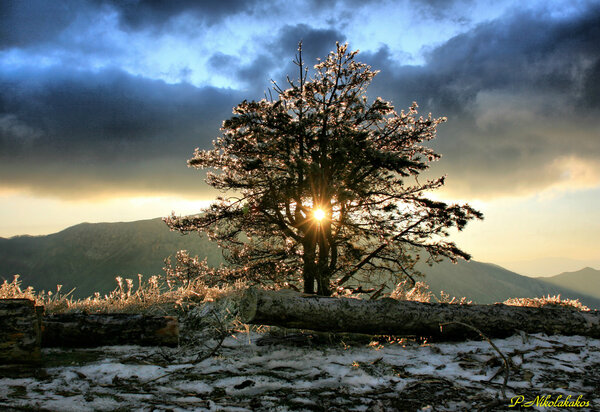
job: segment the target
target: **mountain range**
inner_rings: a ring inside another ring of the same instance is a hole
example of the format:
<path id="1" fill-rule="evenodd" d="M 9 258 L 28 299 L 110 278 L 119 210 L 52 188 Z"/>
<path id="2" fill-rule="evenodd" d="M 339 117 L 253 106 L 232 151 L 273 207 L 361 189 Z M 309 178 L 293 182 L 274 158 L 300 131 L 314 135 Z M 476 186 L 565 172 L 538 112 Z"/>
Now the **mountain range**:
<path id="1" fill-rule="evenodd" d="M 464 296 L 478 304 L 501 302 L 511 297 L 535 297 L 561 295 L 562 298 L 577 299 L 590 308 L 600 309 L 600 271 L 589 268 L 577 272 L 560 274 L 550 278 L 544 277 L 534 278 L 520 275 L 495 264 L 472 261 L 459 261 L 455 264 L 446 261 L 429 267 L 422 265 L 418 268 L 426 275 L 425 280 L 430 286 L 430 290 L 439 296 L 441 290 L 452 296 L 460 297 Z"/>
<path id="2" fill-rule="evenodd" d="M 543 281 L 543 282 L 570 289 L 581 294 L 590 294 L 594 296 L 599 297 L 597 292 L 600 290 L 600 270 L 597 270 L 590 267 L 586 267 L 580 270 L 572 272 L 565 272 L 554 276 L 537 278 Z"/>
<path id="3" fill-rule="evenodd" d="M 221 253 L 216 245 L 208 241 L 204 235 L 189 234 L 185 235 L 171 231 L 159 218 L 149 220 L 121 223 L 84 223 L 73 226 L 57 233 L 44 236 L 18 236 L 7 239 L 0 237 L 0 279 L 12 280 L 14 274 L 18 274 L 24 286 L 32 285 L 36 290 L 55 291 L 57 283 L 63 285 L 62 292 L 76 288 L 72 296 L 81 298 L 89 296 L 97 291 L 103 294 L 108 293 L 116 287 L 115 277 L 132 278 L 137 282 L 137 273 L 149 276 L 163 273 L 164 259 L 182 249 L 188 250 L 191 254 L 207 258 L 209 265 L 217 266 L 222 262 Z"/>
<path id="4" fill-rule="evenodd" d="M 202 234 L 182 234 L 170 231 L 160 218 L 133 222 L 105 223 L 83 223 L 54 234 L 42 236 L 18 236 L 6 239 L 0 237 L 0 279 L 12 280 L 14 274 L 19 274 L 24 286 L 32 286 L 37 290 L 56 290 L 56 284 L 63 284 L 63 292 L 76 288 L 73 296 L 81 298 L 89 296 L 96 292 L 107 293 L 116 287 L 115 276 L 136 279 L 138 272 L 147 276 L 163 273 L 164 259 L 182 249 L 202 258 L 206 257 L 209 265 L 217 266 L 223 262 L 221 251 Z M 477 303 L 489 303 L 500 302 L 511 297 L 536 297 L 559 294 L 564 298 L 578 299 L 591 308 L 600 308 L 600 271 L 588 267 L 579 271 L 562 273 L 552 277 L 534 278 L 523 276 L 493 264 L 474 261 L 460 261 L 456 264 L 445 261 L 430 267 L 423 264 L 418 269 L 427 275 L 424 280 L 430 285 L 430 290 L 439 296 L 441 290 L 453 296 L 465 297 Z"/>

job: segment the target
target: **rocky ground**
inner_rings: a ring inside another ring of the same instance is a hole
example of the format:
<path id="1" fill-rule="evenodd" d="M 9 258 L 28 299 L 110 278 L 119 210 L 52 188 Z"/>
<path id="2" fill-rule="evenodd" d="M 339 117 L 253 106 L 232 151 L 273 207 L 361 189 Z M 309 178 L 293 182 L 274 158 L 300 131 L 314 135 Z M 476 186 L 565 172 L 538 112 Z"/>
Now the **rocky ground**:
<path id="1" fill-rule="evenodd" d="M 44 363 L 40 369 L 5 368 L 0 371 L 0 410 L 83 411 L 385 411 L 418 411 L 514 410 L 532 402 L 526 410 L 600 410 L 600 340 L 576 336 L 517 335 L 506 339 L 494 339 L 497 350 L 486 340 L 455 343 L 429 343 L 403 339 L 399 340 L 357 341 L 337 337 L 328 341 L 321 336 L 270 331 L 243 331 L 229 334 L 215 352 L 218 342 L 201 334 L 188 334 L 180 348 L 125 346 L 70 350 L 64 349 L 43 349 Z M 579 405 L 559 403 L 577 401 Z M 519 400 L 517 408 L 509 406 Z"/>

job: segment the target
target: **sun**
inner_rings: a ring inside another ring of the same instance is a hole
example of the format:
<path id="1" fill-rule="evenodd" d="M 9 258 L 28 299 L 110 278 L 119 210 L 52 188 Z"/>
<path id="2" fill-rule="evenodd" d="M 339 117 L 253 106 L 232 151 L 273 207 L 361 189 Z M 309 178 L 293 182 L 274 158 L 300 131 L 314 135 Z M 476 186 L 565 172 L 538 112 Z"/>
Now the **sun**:
<path id="1" fill-rule="evenodd" d="M 325 212 L 321 209 L 319 208 L 314 210 L 313 215 L 316 220 L 320 222 L 322 220 L 325 218 Z"/>

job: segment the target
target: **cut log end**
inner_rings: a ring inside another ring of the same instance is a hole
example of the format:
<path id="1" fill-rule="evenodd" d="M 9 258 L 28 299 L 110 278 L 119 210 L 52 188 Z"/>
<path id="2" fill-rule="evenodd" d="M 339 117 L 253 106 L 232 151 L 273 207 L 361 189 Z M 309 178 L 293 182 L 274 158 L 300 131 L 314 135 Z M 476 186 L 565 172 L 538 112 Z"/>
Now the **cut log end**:
<path id="1" fill-rule="evenodd" d="M 258 294 L 255 288 L 248 288 L 244 293 L 240 302 L 239 309 L 239 314 L 240 318 L 243 323 L 251 323 L 255 317 L 257 312 L 258 300 Z"/>
<path id="2" fill-rule="evenodd" d="M 36 364 L 41 361 L 40 342 L 40 311 L 36 309 L 35 301 L 27 299 L 0 299 L 0 364 Z"/>

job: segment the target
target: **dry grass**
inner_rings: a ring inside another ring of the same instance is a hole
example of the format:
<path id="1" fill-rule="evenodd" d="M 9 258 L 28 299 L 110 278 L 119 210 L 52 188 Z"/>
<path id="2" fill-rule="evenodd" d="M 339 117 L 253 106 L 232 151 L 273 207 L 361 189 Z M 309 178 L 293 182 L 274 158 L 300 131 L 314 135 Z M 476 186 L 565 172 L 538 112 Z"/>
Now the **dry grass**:
<path id="1" fill-rule="evenodd" d="M 452 297 L 443 291 L 440 292 L 440 297 L 435 296 L 435 294 L 429 290 L 429 284 L 420 281 L 415 283 L 412 287 L 408 285 L 408 281 L 404 280 L 398 284 L 390 296 L 392 299 L 424 302 L 431 302 L 433 298 L 436 302 L 454 304 L 469 304 L 473 303 L 465 297 L 460 298 Z"/>
<path id="2" fill-rule="evenodd" d="M 398 284 L 394 290 L 391 294 L 390 297 L 397 300 L 405 300 L 423 302 L 430 302 L 433 297 L 433 293 L 429 289 L 429 285 L 424 282 L 419 281 L 414 284 L 414 286 L 410 287 L 406 279 Z"/>
<path id="3" fill-rule="evenodd" d="M 199 282 L 189 282 L 185 286 L 173 287 L 168 285 L 161 276 L 153 276 L 144 282 L 142 275 L 138 275 L 137 285 L 130 279 L 116 278 L 117 286 L 113 291 L 106 295 L 101 295 L 97 292 L 92 296 L 82 299 L 73 299 L 69 293 L 62 294 L 62 285 L 57 285 L 57 292 L 45 291 L 36 292 L 31 286 L 23 288 L 19 276 L 16 274 L 12 282 L 4 281 L 0 288 L 0 298 L 26 298 L 36 301 L 36 305 L 43 305 L 47 313 L 81 312 L 96 313 L 102 312 L 107 313 L 169 313 L 200 302 L 212 301 L 218 298 L 234 297 L 247 287 L 240 281 L 232 285 L 223 287 L 207 287 Z"/>
<path id="4" fill-rule="evenodd" d="M 517 306 L 540 307 L 549 305 L 556 306 L 571 307 L 583 311 L 591 311 L 588 307 L 584 305 L 577 299 L 573 300 L 569 299 L 561 299 L 560 295 L 549 296 L 538 298 L 511 298 L 503 302 L 504 304 L 513 306 Z"/>
<path id="5" fill-rule="evenodd" d="M 437 297 L 434 293 L 429 290 L 429 285 L 424 282 L 416 282 L 414 286 L 410 287 L 407 281 L 403 281 L 396 286 L 390 297 L 399 300 L 405 300 L 423 302 L 431 302 L 432 300 L 440 303 L 461 304 L 469 304 L 473 303 L 465 297 L 460 298 L 452 297 L 443 291 L 440 292 L 440 297 Z M 577 299 L 561 299 L 560 295 L 551 296 L 550 295 L 537 298 L 510 298 L 502 303 L 513 306 L 541 307 L 550 305 L 554 306 L 569 307 L 583 311 L 591 311 L 588 307 L 584 305 Z"/>
<path id="6" fill-rule="evenodd" d="M 13 298 L 26 298 L 36 301 L 36 305 L 43 305 L 47 313 L 81 312 L 96 313 L 114 313 L 118 312 L 137 313 L 169 313 L 191 305 L 227 297 L 234 298 L 240 296 L 248 285 L 239 281 L 231 285 L 220 287 L 209 287 L 199 281 L 191 281 L 177 287 L 160 276 L 152 276 L 145 281 L 142 275 L 138 275 L 137 286 L 132 279 L 116 278 L 117 286 L 111 293 L 102 296 L 98 293 L 84 299 L 73 299 L 70 295 L 73 291 L 62 293 L 62 285 L 57 285 L 56 292 L 48 291 L 36 292 L 32 286 L 23 288 L 19 275 L 15 275 L 12 282 L 4 281 L 0 286 L 0 299 Z M 429 286 L 423 282 L 418 282 L 410 288 L 407 281 L 400 282 L 390 296 L 394 299 L 427 302 L 435 301 L 443 303 L 460 304 L 471 304 L 466 298 L 451 297 L 442 291 L 439 298 L 429 290 Z M 591 310 L 578 300 L 561 299 L 560 295 L 554 296 L 549 295 L 541 298 L 512 298 L 502 302 L 507 305 L 518 306 L 540 307 L 548 305 L 570 307 L 584 311 Z"/>
<path id="7" fill-rule="evenodd" d="M 0 299 L 20 298 L 24 298 L 38 301 L 38 297 L 34 290 L 31 286 L 25 289 L 21 289 L 21 282 L 19 279 L 19 275 L 15 275 L 13 281 L 9 283 L 6 279 L 0 287 Z"/>

